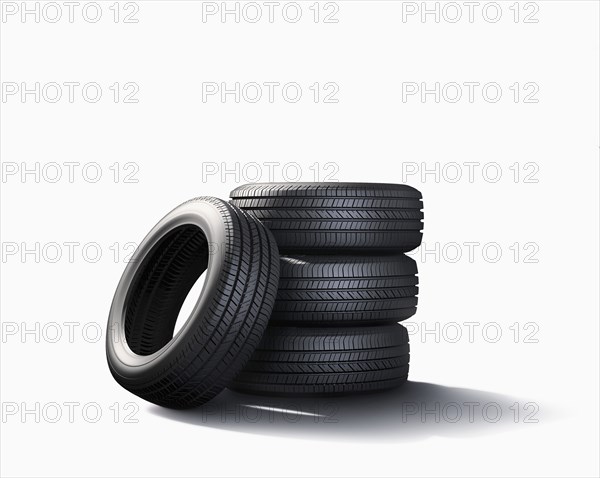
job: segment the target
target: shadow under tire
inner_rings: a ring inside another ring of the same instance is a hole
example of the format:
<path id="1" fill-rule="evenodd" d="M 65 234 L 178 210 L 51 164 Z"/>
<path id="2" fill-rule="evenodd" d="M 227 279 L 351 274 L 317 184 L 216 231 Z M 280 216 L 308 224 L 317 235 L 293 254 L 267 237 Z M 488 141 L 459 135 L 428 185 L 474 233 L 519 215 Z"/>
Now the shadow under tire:
<path id="1" fill-rule="evenodd" d="M 373 325 L 379 323 L 393 323 L 408 319 L 416 313 L 418 288 L 417 265 L 413 259 L 402 254 L 373 256 L 367 255 L 305 255 L 281 256 L 280 277 L 276 303 L 270 320 L 270 324 L 291 325 Z"/>
<path id="2" fill-rule="evenodd" d="M 411 251 L 421 244 L 423 227 L 422 196 L 418 190 L 407 185 L 370 183 L 257 183 L 240 186 L 230 193 L 231 203 L 251 213 L 273 232 L 281 253 L 305 253 L 309 254 L 359 252 L 373 252 L 394 253 Z"/>
<path id="3" fill-rule="evenodd" d="M 349 393 L 382 391 L 396 387 L 407 381 L 409 366 L 409 343 L 407 330 L 398 324 L 370 327 L 288 327 L 270 326 L 248 364 L 229 387 L 239 392 L 278 395 L 332 395 Z"/>
<path id="4" fill-rule="evenodd" d="M 215 198 L 202 197 L 184 203 L 165 216 L 143 240 L 126 269 L 117 288 L 109 316 L 106 350 L 109 368 L 116 381 L 127 390 L 148 401 L 166 407 L 180 409 L 201 405 L 223 390 L 247 362 L 264 334 L 275 299 L 279 272 L 279 257 L 276 244 L 269 231 L 256 220 L 234 206 Z M 188 320 L 174 336 L 174 329 L 180 309 L 190 289 L 205 270 L 207 275 L 199 298 Z"/>

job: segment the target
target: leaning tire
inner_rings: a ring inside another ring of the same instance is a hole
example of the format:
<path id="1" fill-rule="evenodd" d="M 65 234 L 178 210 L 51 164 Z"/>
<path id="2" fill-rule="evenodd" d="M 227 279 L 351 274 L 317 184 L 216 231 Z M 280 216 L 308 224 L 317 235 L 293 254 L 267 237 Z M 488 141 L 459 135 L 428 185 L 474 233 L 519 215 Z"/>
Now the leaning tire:
<path id="1" fill-rule="evenodd" d="M 385 323 L 398 322 L 407 319 L 416 313 L 418 288 L 417 263 L 403 254 L 378 256 L 348 256 L 344 255 L 332 256 L 307 255 L 281 256 L 280 278 L 277 299 L 269 322 L 289 325 L 373 325 L 377 323 Z"/>
<path id="2" fill-rule="evenodd" d="M 398 323 L 389 326 L 339 328 L 335 327 L 303 328 L 270 326 L 261 343 L 244 370 L 239 374 L 230 388 L 242 392 L 281 395 L 323 395 L 378 391 L 396 387 L 407 381 L 409 365 L 409 347 L 407 330 Z"/>
<path id="3" fill-rule="evenodd" d="M 203 404 L 221 391 L 245 365 L 263 335 L 274 303 L 279 273 L 279 259 L 275 241 L 263 226 L 238 208 L 216 198 L 198 198 L 180 205 L 161 220 L 144 239 L 126 269 L 117 288 L 109 316 L 106 348 L 109 368 L 116 381 L 129 391 L 150 402 L 172 408 L 187 408 Z M 179 310 L 190 289 L 205 269 L 207 274 L 202 292 L 188 320 L 177 334 L 173 333 Z"/>
<path id="4" fill-rule="evenodd" d="M 423 225 L 422 196 L 419 191 L 407 185 L 367 183 L 258 183 L 240 186 L 231 192 L 232 203 L 252 214 L 273 232 L 282 253 L 306 253 L 310 254 L 348 252 L 407 252 L 418 247 L 421 243 Z"/>

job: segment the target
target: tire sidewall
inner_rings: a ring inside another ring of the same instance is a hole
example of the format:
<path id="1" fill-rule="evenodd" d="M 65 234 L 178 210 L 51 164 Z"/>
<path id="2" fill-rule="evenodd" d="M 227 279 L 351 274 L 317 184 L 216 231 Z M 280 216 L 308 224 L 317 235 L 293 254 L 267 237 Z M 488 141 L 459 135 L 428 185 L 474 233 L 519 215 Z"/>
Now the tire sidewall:
<path id="1" fill-rule="evenodd" d="M 223 270 L 226 255 L 231 243 L 222 212 L 213 201 L 199 199 L 186 202 L 174 209 L 159 221 L 140 244 L 126 268 L 117 287 L 109 314 L 106 343 L 107 359 L 113 374 L 127 381 L 144 381 L 153 370 L 168 366 L 186 345 L 187 339 L 191 332 L 205 325 L 206 313 L 218 291 L 219 281 Z M 201 293 L 189 317 L 181 328 L 168 343 L 159 350 L 147 356 L 135 354 L 128 346 L 125 334 L 125 320 L 130 290 L 148 255 L 164 236 L 174 229 L 183 225 L 194 225 L 199 227 L 205 235 L 209 246 L 215 249 L 209 253 L 209 261 L 206 273 L 206 277 Z M 223 201 L 217 201 L 224 205 L 226 210 L 230 211 L 229 206 Z"/>

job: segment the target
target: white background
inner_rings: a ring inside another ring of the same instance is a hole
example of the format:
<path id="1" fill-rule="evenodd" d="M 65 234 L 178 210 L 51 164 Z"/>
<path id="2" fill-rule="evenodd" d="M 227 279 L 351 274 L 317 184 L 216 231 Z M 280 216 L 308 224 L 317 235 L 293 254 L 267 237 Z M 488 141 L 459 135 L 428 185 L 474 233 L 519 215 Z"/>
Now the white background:
<path id="1" fill-rule="evenodd" d="M 325 476 L 598 476 L 598 256 L 599 6 L 593 1 L 498 2 L 502 16 L 496 23 L 494 5 L 485 18 L 481 1 L 470 22 L 464 2 L 461 20 L 442 2 L 439 16 L 402 15 L 423 5 L 389 1 L 341 1 L 318 5 L 319 21 L 315 22 L 313 2 L 301 2 L 302 18 L 297 23 L 284 19 L 279 6 L 271 23 L 265 3 L 261 21 L 215 15 L 203 19 L 203 2 L 139 1 L 132 5 L 99 2 L 103 17 L 94 24 L 82 16 L 82 1 L 70 23 L 66 4 L 60 21 L 51 23 L 55 10 L 22 18 L 2 1 L 1 78 L 5 95 L 1 104 L 1 319 L 1 473 L 6 476 Z M 414 253 L 420 264 L 420 304 L 411 325 L 411 383 L 394 393 L 325 401 L 262 399 L 227 392 L 203 409 L 185 412 L 165 411 L 130 394 L 112 380 L 105 361 L 104 336 L 100 337 L 125 257 L 159 218 L 184 200 L 204 194 L 226 198 L 231 189 L 257 176 L 265 180 L 319 180 L 406 182 L 423 191 L 426 215 L 424 245 L 435 253 Z M 273 102 L 202 96 L 203 83 L 298 82 L 304 95 L 293 104 L 276 92 Z M 34 88 L 35 83 L 99 83 L 102 99 L 92 104 L 77 88 L 71 103 L 65 87 L 58 103 L 48 101 L 55 93 L 21 95 L 21 87 Z M 463 97 L 455 103 L 450 86 L 436 103 L 434 95 L 402 97 L 409 83 L 433 85 L 463 84 Z M 502 98 L 493 104 L 477 87 L 471 103 L 464 82 L 498 83 Z M 315 102 L 310 85 L 335 83 L 337 103 Z M 135 83 L 137 104 L 123 102 L 124 84 Z M 324 23 L 324 14 L 333 12 L 337 23 Z M 68 177 L 68 162 L 76 163 L 72 183 Z M 124 23 L 124 14 L 134 12 L 136 23 Z M 111 86 L 117 81 L 121 94 L 116 102 Z M 524 102 L 528 82 L 536 94 Z M 467 415 L 470 402 L 476 403 L 472 420 Z M 477 243 L 472 258 L 465 243 Z M 467 163 L 477 163 L 470 179 Z M 103 177 L 91 182 L 99 166 Z M 75 243 L 72 259 L 66 243 Z M 437 172 L 421 176 L 424 167 Z"/>

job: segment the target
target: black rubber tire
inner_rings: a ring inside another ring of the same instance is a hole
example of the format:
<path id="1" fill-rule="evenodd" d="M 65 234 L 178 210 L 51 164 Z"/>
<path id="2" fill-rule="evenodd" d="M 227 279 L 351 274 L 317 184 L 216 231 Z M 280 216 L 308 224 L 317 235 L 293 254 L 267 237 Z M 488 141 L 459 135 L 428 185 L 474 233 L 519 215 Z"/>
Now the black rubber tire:
<path id="1" fill-rule="evenodd" d="M 419 191 L 407 185 L 367 183 L 257 183 L 240 186 L 231 192 L 232 203 L 251 213 L 273 232 L 281 253 L 305 253 L 309 254 L 359 252 L 375 252 L 390 253 L 407 252 L 416 248 L 421 244 L 423 227 L 422 196 Z"/>
<path id="2" fill-rule="evenodd" d="M 407 319 L 416 313 L 418 288 L 417 265 L 413 259 L 402 254 L 381 256 L 311 255 L 281 256 L 280 278 L 277 299 L 270 320 L 270 324 L 291 325 L 371 325 L 397 322 Z"/>
<path id="3" fill-rule="evenodd" d="M 189 408 L 205 403 L 226 387 L 248 361 L 263 335 L 275 300 L 279 271 L 279 256 L 275 242 L 268 230 L 252 217 L 224 201 L 214 198 L 197 198 L 181 205 L 162 219 L 144 239 L 125 271 L 117 289 L 110 313 L 106 347 L 109 368 L 116 381 L 129 391 L 150 402 L 170 408 Z M 173 332 L 180 308 L 190 289 L 208 265 L 207 275 L 201 295 L 189 319 L 174 337 Z"/>
<path id="4" fill-rule="evenodd" d="M 270 326 L 251 359 L 229 388 L 242 392 L 275 395 L 330 395 L 361 392 L 373 392 L 397 387 L 407 380 L 409 365 L 409 347 L 407 330 L 399 324 L 374 327 L 323 327 L 319 328 Z"/>

